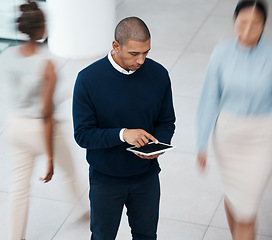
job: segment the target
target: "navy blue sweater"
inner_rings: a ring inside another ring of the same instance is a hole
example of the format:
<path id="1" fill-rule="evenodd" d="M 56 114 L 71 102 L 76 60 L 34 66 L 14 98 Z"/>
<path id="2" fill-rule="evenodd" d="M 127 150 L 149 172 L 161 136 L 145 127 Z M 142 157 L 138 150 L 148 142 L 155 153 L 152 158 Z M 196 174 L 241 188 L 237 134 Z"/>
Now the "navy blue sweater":
<path id="1" fill-rule="evenodd" d="M 134 73 L 130 75 L 122 74 L 113 67 L 106 56 L 102 59 L 90 65 L 84 69 L 78 74 L 74 89 L 73 102 L 74 137 L 79 146 L 87 149 L 87 160 L 90 165 L 90 177 L 102 180 L 113 180 L 119 179 L 123 182 L 133 178 L 136 181 L 147 178 L 152 175 L 157 174 L 160 170 L 157 159 L 150 160 L 142 159 L 125 149 L 131 146 L 121 141 L 119 137 L 119 133 L 122 128 L 135 129 L 143 129 L 152 135 L 160 141 L 166 143 L 170 143 L 175 127 L 175 117 L 172 100 L 171 84 L 167 70 L 161 65 L 150 59 L 146 58 L 145 63 Z"/>

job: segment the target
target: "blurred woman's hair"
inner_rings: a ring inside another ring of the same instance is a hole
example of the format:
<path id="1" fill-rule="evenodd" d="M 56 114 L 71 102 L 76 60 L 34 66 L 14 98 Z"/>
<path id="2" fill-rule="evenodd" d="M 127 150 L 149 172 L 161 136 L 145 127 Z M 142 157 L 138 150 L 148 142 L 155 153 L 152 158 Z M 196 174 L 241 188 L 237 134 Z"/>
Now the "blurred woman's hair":
<path id="1" fill-rule="evenodd" d="M 241 10 L 242 10 L 249 7 L 254 7 L 259 11 L 261 12 L 263 16 L 263 21 L 265 25 L 265 23 L 267 18 L 268 12 L 267 5 L 265 1 L 259 0 L 240 0 L 238 3 L 234 12 L 234 21 L 237 18 Z"/>
<path id="2" fill-rule="evenodd" d="M 18 30 L 26 34 L 30 37 L 30 39 L 36 40 L 35 38 L 38 30 L 39 31 L 45 27 L 45 18 L 43 13 L 39 7 L 38 7 L 37 3 L 32 1 L 28 1 L 27 3 L 21 5 L 20 8 L 21 12 L 22 12 L 21 16 L 17 19 L 18 26 Z"/>

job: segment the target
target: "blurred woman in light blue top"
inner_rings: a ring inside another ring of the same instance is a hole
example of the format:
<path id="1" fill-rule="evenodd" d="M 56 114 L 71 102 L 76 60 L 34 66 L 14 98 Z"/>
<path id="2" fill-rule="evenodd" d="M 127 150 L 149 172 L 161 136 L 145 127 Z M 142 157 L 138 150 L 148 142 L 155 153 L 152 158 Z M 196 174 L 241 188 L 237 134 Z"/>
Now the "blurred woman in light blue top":
<path id="1" fill-rule="evenodd" d="M 267 5 L 262 1 L 243 0 L 238 2 L 234 15 L 234 27 L 237 40 L 230 41 L 222 43 L 215 47 L 209 62 L 198 107 L 197 123 L 198 137 L 198 162 L 201 168 L 206 168 L 208 139 L 213 131 L 213 146 L 225 192 L 225 209 L 231 233 L 234 240 L 255 240 L 255 224 L 258 208 L 266 185 L 272 173 L 272 44 L 261 38 L 265 28 L 267 17 Z"/>

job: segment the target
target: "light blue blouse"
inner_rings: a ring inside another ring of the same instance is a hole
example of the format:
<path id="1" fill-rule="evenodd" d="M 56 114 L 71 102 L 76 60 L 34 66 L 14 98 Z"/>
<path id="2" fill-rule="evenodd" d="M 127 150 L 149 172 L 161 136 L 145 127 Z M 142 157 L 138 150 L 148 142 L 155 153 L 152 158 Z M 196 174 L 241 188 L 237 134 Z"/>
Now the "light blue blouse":
<path id="1" fill-rule="evenodd" d="M 197 144 L 198 150 L 203 150 L 207 148 L 209 137 L 215 126 L 217 118 L 221 110 L 229 112 L 233 114 L 246 116 L 255 115 L 264 115 L 272 112 L 272 44 L 262 39 L 255 48 L 246 48 L 241 46 L 237 40 L 227 41 L 216 46 L 211 56 L 207 69 L 199 102 L 197 116 L 197 131 L 198 137 Z"/>

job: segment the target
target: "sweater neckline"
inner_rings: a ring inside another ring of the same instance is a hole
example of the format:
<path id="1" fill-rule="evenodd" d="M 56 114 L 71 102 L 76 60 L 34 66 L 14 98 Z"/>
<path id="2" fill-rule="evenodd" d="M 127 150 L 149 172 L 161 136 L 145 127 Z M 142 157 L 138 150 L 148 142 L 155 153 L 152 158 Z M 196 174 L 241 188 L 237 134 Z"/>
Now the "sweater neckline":
<path id="1" fill-rule="evenodd" d="M 113 67 L 108 58 L 108 55 L 106 55 L 104 59 L 106 61 L 108 66 L 110 70 L 120 77 L 122 77 L 126 79 L 133 77 L 131 76 L 135 76 L 135 74 L 144 66 L 140 66 L 142 67 L 131 74 L 127 75 L 128 74 L 124 74 L 120 72 L 116 69 Z"/>

